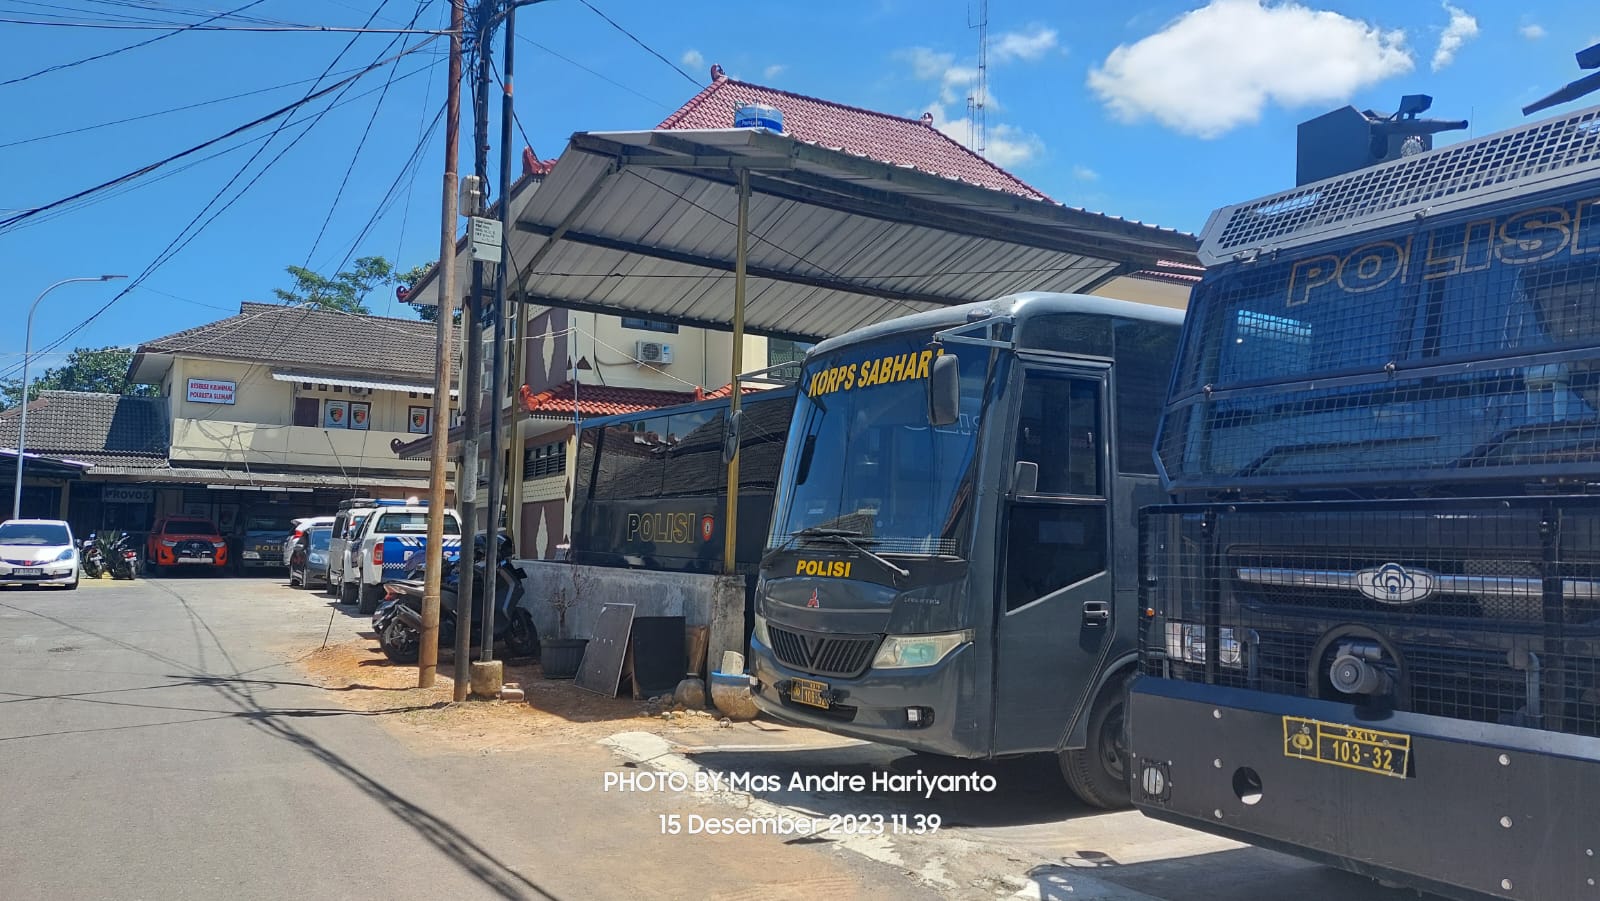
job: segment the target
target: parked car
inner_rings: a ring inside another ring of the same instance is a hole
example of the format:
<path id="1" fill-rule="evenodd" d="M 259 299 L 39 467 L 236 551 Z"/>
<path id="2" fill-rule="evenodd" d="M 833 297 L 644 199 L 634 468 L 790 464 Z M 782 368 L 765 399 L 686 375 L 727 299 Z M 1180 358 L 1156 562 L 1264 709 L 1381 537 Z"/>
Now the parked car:
<path id="1" fill-rule="evenodd" d="M 228 545 L 216 525 L 207 519 L 184 515 L 169 515 L 158 518 L 147 540 L 145 560 L 150 575 L 159 575 L 174 569 L 199 569 L 210 572 L 221 572 L 229 563 Z"/>
<path id="2" fill-rule="evenodd" d="M 279 569 L 282 565 L 284 537 L 292 528 L 292 519 L 285 515 L 268 512 L 250 515 L 246 520 L 245 527 L 240 543 L 241 547 L 239 566 L 241 570 Z"/>
<path id="3" fill-rule="evenodd" d="M 384 595 L 384 581 L 398 577 L 406 568 L 406 564 L 420 557 L 426 549 L 429 509 L 426 504 L 404 501 L 379 501 L 378 506 L 352 541 L 351 560 L 339 584 L 340 603 L 357 603 L 359 613 L 373 614 Z M 460 522 L 455 511 L 446 509 L 441 549 L 445 559 L 453 559 L 460 554 Z"/>
<path id="4" fill-rule="evenodd" d="M 58 520 L 26 520 L 18 519 L 0 523 L 0 587 L 34 584 L 57 585 L 72 591 L 79 586 L 79 553 L 68 523 Z"/>
<path id="5" fill-rule="evenodd" d="M 333 524 L 329 553 L 329 570 L 327 593 L 337 596 L 344 580 L 346 571 L 352 568 L 352 539 L 375 509 L 378 501 L 372 498 L 355 498 L 340 502 Z"/>
<path id="6" fill-rule="evenodd" d="M 333 527 L 329 524 L 313 526 L 298 533 L 299 537 L 294 540 L 290 553 L 289 574 L 290 585 L 308 589 L 317 584 L 325 584 L 328 579 L 328 552 Z"/>
<path id="7" fill-rule="evenodd" d="M 332 516 L 298 517 L 291 521 L 292 530 L 282 542 L 282 559 L 284 567 L 291 566 L 291 557 L 295 547 L 299 541 L 310 528 L 321 525 L 332 526 L 336 517 Z"/>

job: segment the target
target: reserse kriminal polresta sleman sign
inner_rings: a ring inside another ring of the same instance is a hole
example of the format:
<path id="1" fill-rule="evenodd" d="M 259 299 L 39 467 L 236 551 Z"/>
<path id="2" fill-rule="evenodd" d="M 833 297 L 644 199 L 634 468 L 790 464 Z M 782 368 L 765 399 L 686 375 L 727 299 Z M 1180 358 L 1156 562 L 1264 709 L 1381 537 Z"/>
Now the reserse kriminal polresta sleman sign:
<path id="1" fill-rule="evenodd" d="M 235 404 L 235 382 L 231 381 L 196 379 L 187 379 L 187 401 L 197 403 L 222 404 Z"/>

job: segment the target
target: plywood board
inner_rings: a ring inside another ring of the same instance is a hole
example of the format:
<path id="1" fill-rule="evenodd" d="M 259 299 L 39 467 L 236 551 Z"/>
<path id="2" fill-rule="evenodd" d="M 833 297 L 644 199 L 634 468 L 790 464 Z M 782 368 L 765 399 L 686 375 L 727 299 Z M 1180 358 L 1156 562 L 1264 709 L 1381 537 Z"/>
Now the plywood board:
<path id="1" fill-rule="evenodd" d="M 709 646 L 709 625 L 687 626 L 685 638 L 685 646 L 687 659 L 686 672 L 691 672 L 703 678 L 706 678 L 706 659 Z"/>
<path id="2" fill-rule="evenodd" d="M 575 680 L 576 686 L 610 697 L 617 695 L 634 618 L 635 604 L 609 603 L 602 607 L 596 623 L 595 632 L 586 649 L 582 663 L 582 667 Z"/>

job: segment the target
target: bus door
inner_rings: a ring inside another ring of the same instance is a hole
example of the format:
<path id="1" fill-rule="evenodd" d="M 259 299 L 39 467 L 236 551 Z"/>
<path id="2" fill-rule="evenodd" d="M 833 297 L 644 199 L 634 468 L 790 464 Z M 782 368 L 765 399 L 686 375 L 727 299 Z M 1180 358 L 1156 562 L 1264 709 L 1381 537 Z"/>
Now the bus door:
<path id="1" fill-rule="evenodd" d="M 1002 509 L 996 610 L 993 750 L 997 753 L 1058 749 L 1067 732 L 1069 721 L 1082 705 L 1110 641 L 1114 582 L 1109 571 L 1111 526 L 1106 370 L 1087 364 L 1077 368 L 1023 366 L 1012 452 L 1012 478 Z"/>

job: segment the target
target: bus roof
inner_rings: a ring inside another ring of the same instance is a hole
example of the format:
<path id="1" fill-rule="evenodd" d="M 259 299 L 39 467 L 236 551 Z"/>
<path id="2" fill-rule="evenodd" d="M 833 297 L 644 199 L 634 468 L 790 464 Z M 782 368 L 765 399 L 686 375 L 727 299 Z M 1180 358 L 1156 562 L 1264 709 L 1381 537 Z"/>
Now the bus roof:
<path id="1" fill-rule="evenodd" d="M 838 348 L 903 333 L 927 333 L 989 318 L 1009 318 L 1018 323 L 1034 316 L 1046 314 L 1077 313 L 1167 323 L 1177 327 L 1183 320 L 1184 312 L 1177 309 L 1090 295 L 1043 292 L 1021 292 L 986 301 L 918 313 L 861 328 L 846 334 L 830 338 L 816 345 L 808 355 L 830 352 Z"/>

